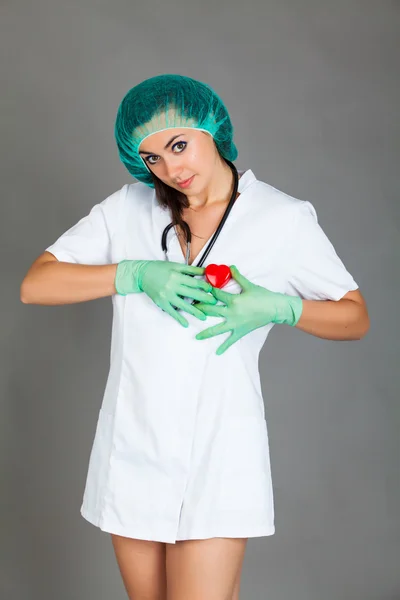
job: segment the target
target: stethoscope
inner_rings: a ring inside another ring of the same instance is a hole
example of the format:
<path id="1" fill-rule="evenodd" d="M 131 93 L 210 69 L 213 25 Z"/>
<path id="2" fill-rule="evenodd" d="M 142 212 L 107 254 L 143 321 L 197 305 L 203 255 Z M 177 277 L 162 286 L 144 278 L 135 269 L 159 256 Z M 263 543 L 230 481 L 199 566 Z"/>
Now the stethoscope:
<path id="1" fill-rule="evenodd" d="M 212 248 L 221 232 L 223 227 L 236 199 L 237 194 L 239 177 L 238 178 L 238 173 L 233 163 L 226 159 L 225 160 L 230 167 L 234 175 L 234 186 L 231 198 L 226 208 L 223 216 L 217 228 L 209 242 L 200 259 L 196 266 L 201 267 L 204 263 Z M 191 241 L 192 239 L 190 228 L 186 222 L 181 223 L 185 231 L 187 246 L 185 259 L 185 263 L 189 265 Z M 167 261 L 169 261 L 167 247 L 167 236 L 169 232 L 175 225 L 173 222 L 166 226 L 162 234 L 161 242 L 161 246 Z"/>

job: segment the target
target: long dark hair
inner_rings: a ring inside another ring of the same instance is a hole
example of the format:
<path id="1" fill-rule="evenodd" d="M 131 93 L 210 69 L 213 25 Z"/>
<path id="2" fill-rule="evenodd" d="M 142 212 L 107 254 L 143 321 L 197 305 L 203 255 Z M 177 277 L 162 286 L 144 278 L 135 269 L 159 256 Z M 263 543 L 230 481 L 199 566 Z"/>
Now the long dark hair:
<path id="1" fill-rule="evenodd" d="M 182 233 L 186 230 L 183 225 L 184 221 L 182 214 L 184 209 L 189 207 L 189 202 L 185 194 L 167 185 L 163 182 L 153 173 L 151 173 L 154 183 L 156 196 L 157 200 L 161 207 L 170 209 L 173 223 L 178 226 Z M 236 166 L 230 161 L 220 155 L 223 160 L 228 164 L 232 171 L 237 173 Z"/>

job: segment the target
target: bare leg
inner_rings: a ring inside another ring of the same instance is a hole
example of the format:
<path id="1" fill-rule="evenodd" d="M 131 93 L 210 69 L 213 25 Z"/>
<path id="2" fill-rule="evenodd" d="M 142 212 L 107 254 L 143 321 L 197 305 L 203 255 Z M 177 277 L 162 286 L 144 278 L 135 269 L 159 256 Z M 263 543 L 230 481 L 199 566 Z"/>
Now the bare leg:
<path id="1" fill-rule="evenodd" d="M 211 538 L 202 540 L 186 540 L 166 545 L 167 593 L 168 600 L 212 600 L 238 600 L 239 596 L 240 575 L 246 547 L 247 538 Z"/>
<path id="2" fill-rule="evenodd" d="M 165 543 L 134 539 L 111 534 L 112 541 L 118 565 L 126 590 L 128 594 L 129 600 L 166 600 L 166 575 L 165 562 L 166 558 Z"/>

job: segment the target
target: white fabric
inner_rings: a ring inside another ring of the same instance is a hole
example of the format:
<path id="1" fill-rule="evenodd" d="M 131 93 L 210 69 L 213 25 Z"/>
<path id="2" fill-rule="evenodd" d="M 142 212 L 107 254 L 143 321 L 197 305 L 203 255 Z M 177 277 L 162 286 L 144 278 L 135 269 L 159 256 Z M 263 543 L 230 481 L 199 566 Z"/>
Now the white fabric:
<path id="1" fill-rule="evenodd" d="M 229 333 L 202 341 L 195 340 L 196 333 L 222 320 L 211 316 L 204 323 L 184 312 L 190 326 L 185 329 L 153 303 L 144 293 L 112 296 L 114 313 L 112 331 L 110 369 L 91 454 L 81 513 L 83 517 L 103 530 L 129 537 L 173 543 L 177 540 L 194 538 L 267 536 L 274 533 L 274 508 L 267 428 L 258 368 L 258 356 L 272 325 L 252 331 L 219 357 L 214 353 Z M 252 171 L 246 170 L 239 181 L 239 196 L 206 263 L 234 265 L 250 280 L 274 291 L 296 294 L 308 299 L 339 299 L 348 291 L 358 287 L 318 224 L 313 206 L 308 202 L 293 198 L 256 179 Z M 141 182 L 122 186 L 46 249 L 62 261 L 91 264 L 117 263 L 123 259 L 163 259 L 161 233 L 170 220 L 169 212 L 158 207 L 154 191 Z M 184 257 L 175 233 L 169 235 L 169 259 L 183 263 Z M 241 292 L 239 285 L 232 279 L 224 289 L 233 293 Z"/>

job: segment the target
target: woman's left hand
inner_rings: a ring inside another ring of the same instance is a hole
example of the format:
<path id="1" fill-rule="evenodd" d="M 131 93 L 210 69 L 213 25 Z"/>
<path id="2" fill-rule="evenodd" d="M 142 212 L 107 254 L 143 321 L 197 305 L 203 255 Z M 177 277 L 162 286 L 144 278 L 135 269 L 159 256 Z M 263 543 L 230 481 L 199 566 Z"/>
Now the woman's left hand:
<path id="1" fill-rule="evenodd" d="M 253 283 L 240 274 L 236 266 L 230 267 L 232 276 L 242 288 L 242 292 L 238 294 L 231 294 L 214 287 L 210 290 L 216 299 L 224 303 L 223 305 L 209 305 L 201 303 L 196 304 L 196 308 L 200 310 L 207 316 L 223 317 L 225 321 L 202 331 L 196 335 L 196 340 L 204 340 L 231 331 L 231 336 L 217 349 L 216 354 L 220 355 L 241 338 L 255 329 L 271 323 L 284 323 L 295 327 L 300 318 L 303 306 L 301 298 L 274 292 Z"/>

